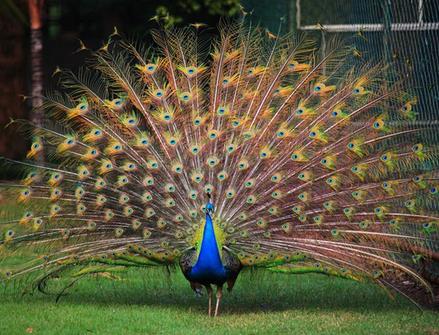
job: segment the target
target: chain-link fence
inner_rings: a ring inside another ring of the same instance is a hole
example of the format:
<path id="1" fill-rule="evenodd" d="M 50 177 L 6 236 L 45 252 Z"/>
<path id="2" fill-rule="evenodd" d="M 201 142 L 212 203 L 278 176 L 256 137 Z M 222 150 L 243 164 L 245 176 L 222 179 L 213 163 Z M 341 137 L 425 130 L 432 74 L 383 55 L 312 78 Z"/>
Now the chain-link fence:
<path id="1" fill-rule="evenodd" d="M 296 29 L 300 31 L 308 31 L 320 34 L 324 44 L 325 39 L 334 34 L 354 34 L 353 47 L 359 57 L 366 59 L 383 60 L 390 65 L 391 69 L 407 82 L 407 87 L 410 87 L 418 98 L 418 103 L 416 107 L 418 115 L 418 122 L 436 122 L 439 116 L 439 1 L 435 0 L 298 0 L 294 0 L 296 12 Z"/>
<path id="2" fill-rule="evenodd" d="M 419 123 L 436 122 L 439 118 L 439 0 L 280 0 L 276 1 L 264 0 L 247 0 L 243 2 L 249 11 L 253 11 L 253 20 L 258 22 L 276 32 L 281 16 L 287 20 L 285 27 L 295 31 L 313 34 L 320 38 L 324 49 L 325 41 L 336 35 L 340 35 L 348 39 L 357 55 L 365 60 L 382 61 L 390 65 L 388 73 L 397 73 L 418 98 L 416 109 Z"/>

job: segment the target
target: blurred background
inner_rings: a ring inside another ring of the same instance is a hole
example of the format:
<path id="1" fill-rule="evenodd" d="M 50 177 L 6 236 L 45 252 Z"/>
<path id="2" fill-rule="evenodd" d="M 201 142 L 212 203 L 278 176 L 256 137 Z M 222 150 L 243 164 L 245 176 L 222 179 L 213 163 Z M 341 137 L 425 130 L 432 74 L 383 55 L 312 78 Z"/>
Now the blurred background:
<path id="1" fill-rule="evenodd" d="M 56 79 L 53 75 L 57 68 L 69 68 L 75 71 L 84 61 L 85 53 L 77 51 L 84 45 L 92 49 L 98 49 L 104 44 L 115 27 L 125 36 L 140 39 L 150 44 L 149 30 L 158 26 L 154 18 L 158 18 L 167 26 L 182 26 L 194 23 L 204 23 L 211 27 L 212 34 L 216 33 L 216 27 L 221 17 L 236 18 L 247 12 L 253 24 L 259 24 L 272 34 L 289 31 L 314 35 L 320 42 L 324 54 L 326 41 L 334 35 L 340 35 L 352 44 L 352 56 L 362 60 L 384 60 L 391 65 L 391 69 L 400 74 L 414 90 L 419 98 L 418 110 L 420 122 L 437 122 L 439 111 L 439 0 L 0 0 L 0 155 L 16 159 L 23 158 L 27 143 L 23 136 L 5 127 L 11 118 L 27 118 L 39 122 L 44 116 L 32 112 L 32 107 L 41 103 L 40 98 L 23 98 L 27 96 L 37 96 L 56 84 Z M 0 177 L 6 177 L 4 170 Z"/>

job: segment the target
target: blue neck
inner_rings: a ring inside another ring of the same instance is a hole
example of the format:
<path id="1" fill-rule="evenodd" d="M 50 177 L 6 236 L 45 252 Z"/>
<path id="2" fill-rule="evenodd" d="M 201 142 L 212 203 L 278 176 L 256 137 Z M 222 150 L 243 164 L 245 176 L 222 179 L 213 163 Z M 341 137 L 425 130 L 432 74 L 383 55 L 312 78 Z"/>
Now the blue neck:
<path id="1" fill-rule="evenodd" d="M 200 252 L 195 266 L 192 268 L 191 273 L 194 278 L 200 281 L 207 280 L 217 280 L 221 281 L 226 275 L 224 267 L 222 263 L 215 236 L 212 219 L 209 213 L 206 213 L 206 218 Z"/>

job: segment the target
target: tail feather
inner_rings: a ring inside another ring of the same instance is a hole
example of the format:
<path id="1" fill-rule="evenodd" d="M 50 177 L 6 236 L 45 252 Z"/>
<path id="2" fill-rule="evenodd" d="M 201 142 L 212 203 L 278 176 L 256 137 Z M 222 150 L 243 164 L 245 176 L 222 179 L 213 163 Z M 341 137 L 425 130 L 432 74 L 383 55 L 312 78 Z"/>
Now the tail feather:
<path id="1" fill-rule="evenodd" d="M 206 194 L 211 194 L 216 207 L 214 223 L 223 246 L 237 255 L 244 266 L 265 267 L 278 272 L 297 273 L 317 272 L 358 280 L 366 279 L 411 295 L 401 283 L 408 279 L 431 294 L 431 284 L 422 271 L 438 261 L 438 176 L 439 155 L 434 126 L 415 124 L 417 98 L 403 92 L 405 81 L 394 82 L 384 79 L 383 65 L 361 64 L 352 67 L 348 49 L 338 40 L 328 41 L 326 54 L 320 56 L 313 41 L 301 36 L 267 37 L 265 33 L 239 23 L 222 28 L 219 40 L 213 41 L 210 55 L 195 29 L 160 31 L 152 33 L 158 48 L 154 51 L 141 45 L 113 38 L 107 47 L 92 53 L 92 72 L 82 70 L 77 74 L 62 70 L 60 92 L 47 95 L 43 107 L 50 120 L 43 128 L 24 122 L 14 122 L 24 131 L 33 134 L 34 140 L 25 162 L 6 161 L 25 166 L 27 172 L 22 182 L 1 185 L 9 193 L 17 193 L 17 202 L 28 208 L 23 215 L 4 222 L 5 231 L 0 243 L 5 255 L 11 257 L 8 251 L 32 249 L 30 261 L 6 272 L 13 278 L 32 273 L 42 273 L 37 281 L 43 283 L 52 275 L 64 272 L 74 278 L 116 267 L 169 265 L 177 262 L 181 253 L 199 243 Z M 44 163 L 38 158 L 43 154 L 55 163 Z M 72 273 L 71 268 L 78 266 L 83 269 Z"/>

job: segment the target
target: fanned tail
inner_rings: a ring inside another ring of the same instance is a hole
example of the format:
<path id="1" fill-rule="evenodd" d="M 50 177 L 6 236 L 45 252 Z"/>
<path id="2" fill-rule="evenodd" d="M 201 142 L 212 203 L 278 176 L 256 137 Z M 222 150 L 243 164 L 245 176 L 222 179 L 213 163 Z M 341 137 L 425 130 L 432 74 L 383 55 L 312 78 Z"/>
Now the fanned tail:
<path id="1" fill-rule="evenodd" d="M 353 64 L 347 47 L 338 40 L 328 41 L 325 55 L 318 53 L 314 42 L 302 36 L 273 36 L 238 22 L 221 28 L 220 37 L 212 42 L 210 52 L 194 28 L 153 32 L 157 47 L 155 51 L 124 40 L 114 40 L 93 54 L 91 68 L 75 74 L 63 70 L 60 91 L 46 96 L 43 108 L 50 121 L 42 128 L 20 120 L 14 122 L 35 137 L 25 162 L 11 162 L 25 166 L 26 174 L 22 181 L 2 185 L 7 194 L 17 194 L 15 199 L 26 211 L 20 216 L 5 220 L 1 249 L 7 260 L 16 252 L 27 253 L 29 261 L 6 269 L 4 275 L 13 279 L 32 272 L 37 274 L 36 287 L 59 273 L 68 273 L 72 279 L 109 270 L 116 272 L 128 266 L 144 267 L 175 264 L 183 252 L 198 245 L 203 227 L 203 214 L 207 194 L 211 194 L 217 210 L 214 215 L 215 234 L 221 247 L 237 255 L 242 265 L 295 274 L 313 272 L 359 280 L 369 280 L 417 299 L 421 291 L 432 294 L 438 278 L 434 274 L 439 258 L 438 227 L 439 154 L 435 126 L 416 122 L 417 98 L 407 93 L 403 80 L 392 82 L 386 79 L 382 64 Z M 51 164 L 38 159 L 43 152 Z"/>

